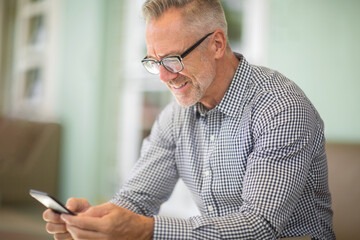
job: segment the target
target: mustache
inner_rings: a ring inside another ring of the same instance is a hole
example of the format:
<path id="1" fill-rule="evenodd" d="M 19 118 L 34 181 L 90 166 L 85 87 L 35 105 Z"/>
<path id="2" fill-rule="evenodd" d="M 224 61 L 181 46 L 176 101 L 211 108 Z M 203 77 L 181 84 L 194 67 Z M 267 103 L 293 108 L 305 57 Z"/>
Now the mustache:
<path id="1" fill-rule="evenodd" d="M 173 79 L 170 81 L 169 82 L 170 85 L 179 85 L 177 84 L 182 83 L 188 80 L 189 78 L 185 76 L 181 75 L 178 76 L 174 79 Z"/>

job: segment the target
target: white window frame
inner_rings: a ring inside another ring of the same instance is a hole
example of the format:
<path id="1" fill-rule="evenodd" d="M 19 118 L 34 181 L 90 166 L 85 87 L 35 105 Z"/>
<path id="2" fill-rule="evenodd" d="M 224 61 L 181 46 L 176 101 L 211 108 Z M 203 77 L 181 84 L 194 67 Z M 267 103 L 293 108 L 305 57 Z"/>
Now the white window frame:
<path id="1" fill-rule="evenodd" d="M 56 49 L 59 29 L 58 18 L 60 0 L 46 0 L 35 2 L 28 0 L 17 0 L 15 32 L 14 61 L 10 87 L 11 88 L 9 112 L 8 115 L 21 118 L 43 121 L 54 120 L 56 111 L 56 89 L 57 85 L 56 76 L 56 59 L 57 54 Z M 29 47 L 26 42 L 26 36 L 28 32 L 28 28 L 31 17 L 41 14 L 44 19 L 44 23 L 46 35 L 44 44 L 38 48 Z M 25 75 L 27 71 L 36 67 L 42 72 L 41 83 L 41 94 L 31 100 L 24 97 L 25 85 Z"/>

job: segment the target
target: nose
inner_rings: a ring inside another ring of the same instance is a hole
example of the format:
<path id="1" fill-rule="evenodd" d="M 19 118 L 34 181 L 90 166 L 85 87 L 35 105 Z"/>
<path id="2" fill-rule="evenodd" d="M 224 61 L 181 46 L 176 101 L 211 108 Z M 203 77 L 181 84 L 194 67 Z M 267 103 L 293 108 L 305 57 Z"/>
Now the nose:
<path id="1" fill-rule="evenodd" d="M 167 70 L 161 65 L 159 67 L 159 76 L 161 81 L 165 83 L 166 83 L 172 80 L 177 77 L 177 74 L 179 73 L 172 73 Z"/>

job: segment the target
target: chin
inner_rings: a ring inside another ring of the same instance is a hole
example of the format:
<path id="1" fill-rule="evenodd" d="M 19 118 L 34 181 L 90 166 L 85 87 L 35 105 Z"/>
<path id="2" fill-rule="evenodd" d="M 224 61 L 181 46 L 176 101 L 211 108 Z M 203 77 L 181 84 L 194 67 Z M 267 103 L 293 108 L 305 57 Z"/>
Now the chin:
<path id="1" fill-rule="evenodd" d="M 196 101 L 195 101 L 193 100 L 194 101 L 189 100 L 191 101 L 186 101 L 179 99 L 176 97 L 175 97 L 178 104 L 184 107 L 189 107 L 194 105 L 198 102 Z"/>
<path id="2" fill-rule="evenodd" d="M 186 94 L 177 94 L 173 92 L 172 92 L 178 104 L 184 107 L 189 107 L 194 105 L 201 100 L 201 96 L 200 92 L 193 92 Z"/>

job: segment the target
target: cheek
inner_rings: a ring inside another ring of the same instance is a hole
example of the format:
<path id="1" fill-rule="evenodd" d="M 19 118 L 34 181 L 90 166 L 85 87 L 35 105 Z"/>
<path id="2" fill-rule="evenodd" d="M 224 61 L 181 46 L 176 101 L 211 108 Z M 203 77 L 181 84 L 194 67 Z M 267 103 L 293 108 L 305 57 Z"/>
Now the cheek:
<path id="1" fill-rule="evenodd" d="M 198 56 L 198 61 L 194 62 L 187 62 L 182 73 L 183 75 L 189 79 L 190 79 L 194 86 L 197 86 L 202 89 L 209 87 L 215 77 L 215 62 L 212 62 L 208 57 L 204 56 Z"/>
<path id="2" fill-rule="evenodd" d="M 215 77 L 215 69 L 210 66 L 206 66 L 201 70 L 203 71 L 199 72 L 196 79 L 198 79 L 199 84 L 206 88 L 209 87 Z"/>

